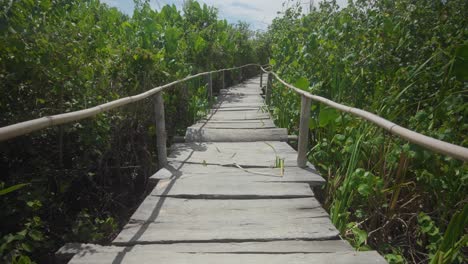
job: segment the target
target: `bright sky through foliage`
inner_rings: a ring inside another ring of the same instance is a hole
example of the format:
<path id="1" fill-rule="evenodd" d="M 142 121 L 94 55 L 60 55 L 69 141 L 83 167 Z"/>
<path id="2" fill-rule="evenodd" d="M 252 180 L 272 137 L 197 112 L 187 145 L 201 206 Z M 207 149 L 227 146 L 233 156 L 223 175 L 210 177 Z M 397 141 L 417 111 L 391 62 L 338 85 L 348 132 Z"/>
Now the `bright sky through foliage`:
<path id="1" fill-rule="evenodd" d="M 207 4 L 218 8 L 220 17 L 228 20 L 229 22 L 234 23 L 238 21 L 244 21 L 250 24 L 253 29 L 258 29 L 265 30 L 271 22 L 277 15 L 277 12 L 280 12 L 298 1 L 274 0 L 199 0 L 198 2 Z M 123 12 L 130 15 L 132 14 L 134 5 L 132 0 L 101 0 L 111 6 L 118 7 Z M 174 4 L 178 7 L 182 7 L 184 0 L 151 0 L 150 2 L 152 7 L 158 9 L 162 6 L 168 4 Z M 310 0 L 302 0 L 300 2 L 305 12 L 309 9 Z M 347 0 L 337 0 L 337 3 L 342 6 L 347 4 Z M 315 7 L 320 0 L 314 0 Z"/>

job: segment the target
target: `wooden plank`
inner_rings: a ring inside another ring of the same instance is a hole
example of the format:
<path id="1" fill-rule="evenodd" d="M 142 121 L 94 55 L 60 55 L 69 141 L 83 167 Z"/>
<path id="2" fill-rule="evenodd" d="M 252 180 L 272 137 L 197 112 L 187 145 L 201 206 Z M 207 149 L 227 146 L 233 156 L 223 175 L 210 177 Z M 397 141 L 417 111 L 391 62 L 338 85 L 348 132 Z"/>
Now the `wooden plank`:
<path id="1" fill-rule="evenodd" d="M 293 154 L 297 153 L 291 146 L 284 142 L 270 141 L 266 141 L 262 142 L 252 142 L 247 143 L 243 142 L 235 143 L 210 142 L 198 143 L 177 143 L 172 145 L 170 149 L 171 152 L 176 152 L 182 150 L 193 150 L 197 152 L 206 152 L 213 151 L 219 153 L 226 153 L 231 154 L 235 151 L 242 151 L 255 153 L 265 155 L 277 153 L 279 154 L 284 153 Z"/>
<path id="2" fill-rule="evenodd" d="M 255 89 L 247 88 L 249 89 L 237 88 L 231 88 L 233 89 L 220 90 L 220 95 L 237 95 L 241 96 L 250 95 L 260 96 L 261 92 L 261 89 Z"/>
<path id="3" fill-rule="evenodd" d="M 232 200 L 185 199 L 150 196 L 139 208 L 130 221 L 113 242 L 113 244 L 122 245 L 157 243 L 194 242 L 247 242 L 285 240 L 319 240 L 336 239 L 339 233 L 332 225 L 326 213 L 313 198 L 293 199 L 266 199 Z"/>
<path id="4" fill-rule="evenodd" d="M 320 263 L 335 264 L 374 264 L 387 263 L 376 251 L 365 251 L 363 252 L 349 252 L 327 253 L 297 254 L 243 254 L 221 253 L 199 253 L 195 254 L 189 253 L 139 252 L 135 253 L 127 251 L 124 255 L 117 252 L 109 253 L 96 253 L 82 256 L 77 255 L 68 263 L 73 264 L 97 264 L 108 263 L 131 264 L 154 264 L 156 260 L 158 263 L 197 264 L 236 264 L 240 263 L 247 264 L 257 264 L 261 263 L 278 264 L 292 263 L 295 264 L 316 264 Z"/>
<path id="5" fill-rule="evenodd" d="M 219 102 L 224 103 L 240 103 L 244 104 L 249 103 L 259 103 L 263 104 L 264 103 L 262 97 L 259 95 L 246 95 L 242 96 L 234 95 L 226 94 L 228 95 L 220 95 L 218 98 Z"/>
<path id="6" fill-rule="evenodd" d="M 246 108 L 253 107 L 253 108 L 262 107 L 266 105 L 262 102 L 252 103 L 241 103 L 235 102 L 237 103 L 223 102 L 218 102 L 215 106 L 214 104 L 214 108 L 237 108 L 248 107 Z"/>
<path id="7" fill-rule="evenodd" d="M 221 176 L 217 174 L 233 175 L 238 175 L 238 177 L 243 177 L 241 176 L 250 177 L 255 176 L 255 172 L 262 173 L 269 175 L 277 175 L 282 170 L 279 168 L 256 168 L 245 171 L 243 169 L 233 166 L 206 165 L 200 164 L 196 164 L 177 162 L 171 162 L 165 167 L 169 170 L 173 171 L 174 173 L 197 174 L 216 174 L 215 176 Z M 284 173 L 284 178 L 293 177 L 297 177 L 297 179 L 305 179 L 308 177 L 312 177 L 319 176 L 319 172 L 312 166 L 303 168 L 295 167 L 286 167 L 283 169 Z"/>
<path id="8" fill-rule="evenodd" d="M 220 90 L 220 96 L 231 95 L 239 95 L 240 97 L 247 96 L 259 96 L 259 98 L 261 94 L 261 90 L 259 86 L 258 88 L 256 87 L 254 88 L 250 87 L 234 87 L 236 88 L 232 88 Z"/>
<path id="9" fill-rule="evenodd" d="M 187 128 L 185 138 L 186 142 L 242 142 L 265 141 L 287 141 L 288 137 L 287 130 L 281 128 L 259 129 L 225 129 L 219 128 L 215 129 L 209 128 L 202 128 L 190 127 Z"/>
<path id="10" fill-rule="evenodd" d="M 190 155 L 190 153 L 184 152 L 186 155 L 173 158 L 168 158 L 168 162 L 183 162 L 197 164 L 213 165 L 230 166 L 235 166 L 239 165 L 243 168 L 256 168 L 260 167 L 269 168 L 279 168 L 276 162 L 280 159 L 284 160 L 284 167 L 292 167 L 296 166 L 296 154 L 290 154 L 282 153 L 277 156 L 273 154 L 269 156 L 260 156 L 257 154 L 249 153 L 245 153 L 242 151 L 236 151 L 229 155 L 224 153 L 219 154 L 217 158 L 216 153 L 193 152 L 193 155 Z"/>
<path id="11" fill-rule="evenodd" d="M 257 108 L 225 108 L 221 109 L 215 108 L 210 110 L 208 115 L 218 114 L 227 115 L 227 114 L 232 115 L 245 115 L 264 114 L 268 114 L 268 112 L 264 109 L 260 107 L 255 107 Z"/>
<path id="12" fill-rule="evenodd" d="M 283 171 L 279 168 L 258 168 L 242 169 L 235 167 L 229 167 L 213 165 L 208 165 L 181 163 L 169 163 L 168 167 L 162 169 L 149 179 L 156 180 L 167 179 L 173 177 L 186 180 L 194 180 L 202 182 L 209 181 L 214 178 L 223 181 L 227 181 L 234 179 L 238 181 L 255 182 L 275 182 L 279 183 L 286 182 L 292 182 L 307 183 L 313 186 L 323 185 L 325 181 L 314 168 L 308 168 L 286 167 Z"/>
<path id="13" fill-rule="evenodd" d="M 250 242 L 236 243 L 186 243 L 164 244 L 153 244 L 129 246 L 104 246 L 93 244 L 69 243 L 61 247 L 54 255 L 62 259 L 69 259 L 75 254 L 79 254 L 83 256 L 98 253 L 125 252 L 142 253 L 152 252 L 155 253 L 162 252 L 185 253 L 274 253 L 278 254 L 285 253 L 327 253 L 355 251 L 346 241 L 340 240 L 310 241 L 293 241 Z"/>
<path id="14" fill-rule="evenodd" d="M 328 215 L 315 198 L 311 197 L 303 198 L 281 199 L 276 200 L 268 199 L 235 200 L 231 199 L 224 200 L 202 199 L 180 199 L 168 197 L 169 198 L 149 195 L 130 218 L 130 222 L 136 223 L 149 222 L 164 222 L 167 220 L 183 223 L 187 222 L 216 221 L 221 222 L 225 219 L 229 219 L 228 223 L 233 225 L 251 218 L 257 222 L 281 221 L 285 221 L 291 218 L 303 219 L 312 218 L 327 218 Z M 221 218 L 213 219 L 213 215 L 220 215 Z M 155 211 L 160 211 L 158 215 L 154 216 Z M 190 215 L 190 219 L 185 218 Z"/>
<path id="15" fill-rule="evenodd" d="M 193 125 L 189 128 L 193 128 L 197 129 L 201 128 L 220 129 L 227 129 L 225 128 L 234 129 L 262 129 L 277 128 L 271 120 L 249 120 L 248 122 L 238 121 L 229 121 L 207 122 L 200 122 Z"/>
<path id="16" fill-rule="evenodd" d="M 227 123 L 234 124 L 241 123 L 239 124 L 250 123 L 264 123 L 272 122 L 272 120 L 202 120 L 197 123 L 207 123 L 212 124 Z M 272 123 L 268 123 L 270 124 Z"/>
<path id="17" fill-rule="evenodd" d="M 262 112 L 263 110 L 264 109 L 260 106 L 255 106 L 257 107 L 245 107 L 227 108 L 216 108 L 216 107 L 211 110 L 212 111 L 216 112 L 221 111 L 255 111 Z"/>
<path id="18" fill-rule="evenodd" d="M 268 182 L 240 181 L 233 177 L 226 179 L 218 179 L 213 177 L 209 181 L 203 182 L 196 180 L 188 180 L 176 178 L 160 182 L 150 194 L 154 196 L 199 199 L 257 199 L 270 198 L 272 199 L 313 197 L 314 195 L 309 185 L 305 183 L 286 182 L 280 184 L 273 182 Z"/>
<path id="19" fill-rule="evenodd" d="M 188 143 L 174 144 L 171 149 L 171 152 L 168 159 L 171 162 L 181 162 L 230 166 L 237 164 L 243 167 L 275 167 L 277 159 L 284 159 L 284 166 L 288 167 L 292 166 L 296 167 L 296 161 L 297 155 L 296 151 L 287 144 L 283 142 L 275 141 L 270 141 L 266 142 L 238 142 L 234 143 L 228 142 L 218 142 Z"/>
<path id="20" fill-rule="evenodd" d="M 232 111 L 222 111 L 211 114 L 210 114 L 202 119 L 207 120 L 253 120 L 270 119 L 270 117 L 269 113 L 264 113 L 257 111 L 240 111 L 236 112 Z"/>

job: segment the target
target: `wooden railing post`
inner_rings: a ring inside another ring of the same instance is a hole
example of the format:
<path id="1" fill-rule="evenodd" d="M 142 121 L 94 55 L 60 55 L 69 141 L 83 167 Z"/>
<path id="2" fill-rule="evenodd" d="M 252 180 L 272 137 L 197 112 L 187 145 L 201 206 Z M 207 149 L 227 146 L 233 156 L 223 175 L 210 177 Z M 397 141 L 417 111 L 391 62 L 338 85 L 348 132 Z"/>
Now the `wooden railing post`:
<path id="1" fill-rule="evenodd" d="M 210 98 L 210 100 L 213 94 L 212 76 L 212 75 L 211 71 L 208 75 L 208 93 Z"/>
<path id="2" fill-rule="evenodd" d="M 268 73 L 267 82 L 265 92 L 265 101 L 268 106 L 270 103 L 271 96 L 272 90 L 272 81 L 273 75 L 270 73 Z"/>
<path id="3" fill-rule="evenodd" d="M 156 92 L 154 104 L 155 114 L 156 126 L 157 146 L 157 150 L 159 166 L 161 168 L 167 165 L 167 157 L 166 142 L 167 134 L 165 126 L 165 120 L 164 103 L 162 93 L 161 91 L 157 93 Z"/>
<path id="4" fill-rule="evenodd" d="M 309 136 L 308 137 L 309 131 L 309 123 L 311 107 L 311 99 L 303 95 L 301 97 L 301 104 L 300 125 L 299 129 L 298 150 L 297 165 L 302 168 L 306 167 L 307 161 L 307 156 Z"/>
<path id="5" fill-rule="evenodd" d="M 262 87 L 263 81 L 263 72 L 261 72 L 260 77 L 260 87 Z"/>
<path id="6" fill-rule="evenodd" d="M 222 89 L 225 89 L 225 70 L 223 70 L 222 73 Z"/>

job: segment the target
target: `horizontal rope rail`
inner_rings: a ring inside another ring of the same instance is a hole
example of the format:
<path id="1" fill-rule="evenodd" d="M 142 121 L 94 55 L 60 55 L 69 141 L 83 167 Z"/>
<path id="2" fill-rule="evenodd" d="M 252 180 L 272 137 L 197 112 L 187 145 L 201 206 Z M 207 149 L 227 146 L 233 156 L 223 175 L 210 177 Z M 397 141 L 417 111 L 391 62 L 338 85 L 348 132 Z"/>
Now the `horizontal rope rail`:
<path id="1" fill-rule="evenodd" d="M 235 70 L 251 66 L 262 67 L 258 64 L 247 64 L 242 66 L 216 70 L 207 72 L 204 72 L 188 76 L 184 78 L 161 86 L 156 87 L 140 94 L 119 99 L 113 101 L 89 108 L 61 114 L 53 115 L 22 122 L 4 127 L 0 127 L 0 142 L 36 131 L 50 127 L 68 123 L 81 120 L 110 110 L 119 107 L 142 100 L 171 87 L 177 84 L 202 76 L 209 74 Z"/>
<path id="2" fill-rule="evenodd" d="M 467 148 L 446 142 L 421 134 L 400 126 L 375 114 L 359 109 L 337 103 L 321 96 L 313 95 L 290 84 L 281 79 L 277 74 L 271 71 L 268 71 L 261 67 L 262 71 L 273 75 L 277 80 L 290 89 L 303 96 L 322 103 L 338 110 L 349 113 L 369 121 L 393 134 L 401 137 L 413 143 L 434 151 L 464 161 L 468 161 L 468 148 Z"/>

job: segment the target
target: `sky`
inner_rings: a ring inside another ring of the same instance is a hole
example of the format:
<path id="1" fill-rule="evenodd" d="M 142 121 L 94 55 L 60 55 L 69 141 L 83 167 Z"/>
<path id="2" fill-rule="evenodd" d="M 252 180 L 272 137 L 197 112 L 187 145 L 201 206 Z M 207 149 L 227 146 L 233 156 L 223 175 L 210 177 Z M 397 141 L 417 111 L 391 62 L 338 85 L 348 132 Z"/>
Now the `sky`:
<path id="1" fill-rule="evenodd" d="M 254 30 L 266 30 L 271 21 L 277 16 L 277 12 L 281 12 L 291 5 L 298 1 L 290 1 L 284 5 L 282 4 L 288 0 L 198 0 L 198 2 L 207 4 L 207 5 L 216 7 L 219 12 L 219 17 L 226 20 L 231 23 L 235 23 L 238 21 L 243 21 L 249 23 Z M 134 5 L 133 0 L 100 0 L 103 2 L 118 8 L 123 12 L 129 15 L 133 14 L 133 9 Z M 150 0 L 150 3 L 153 8 L 158 9 L 167 4 L 175 4 L 179 9 L 185 1 L 181 0 Z M 304 10 L 309 10 L 310 1 L 316 6 L 322 0 L 299 0 Z M 337 3 L 341 6 L 345 6 L 348 0 L 337 0 Z"/>

